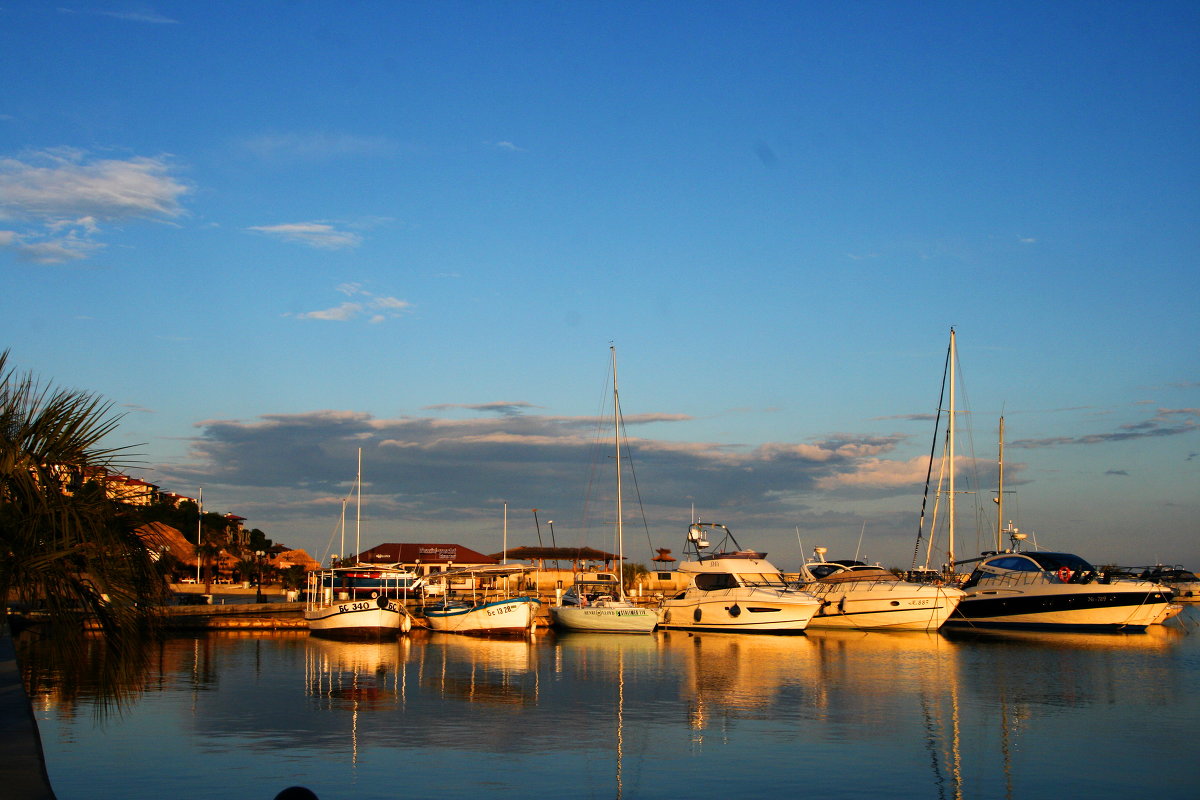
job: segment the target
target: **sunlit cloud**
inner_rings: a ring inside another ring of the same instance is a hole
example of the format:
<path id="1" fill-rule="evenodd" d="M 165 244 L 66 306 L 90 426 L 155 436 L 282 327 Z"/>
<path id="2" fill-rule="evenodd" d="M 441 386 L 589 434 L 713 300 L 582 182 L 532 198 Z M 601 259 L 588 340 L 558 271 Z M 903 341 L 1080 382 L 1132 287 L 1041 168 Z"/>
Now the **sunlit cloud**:
<path id="1" fill-rule="evenodd" d="M 390 319 L 396 318 L 411 310 L 411 303 L 395 297 L 375 295 L 365 290 L 357 283 L 347 283 L 336 287 L 338 292 L 357 299 L 343 302 L 332 307 L 306 312 L 284 314 L 297 319 L 343 322 L 364 318 L 370 323 L 378 324 Z"/>
<path id="2" fill-rule="evenodd" d="M 135 219 L 160 220 L 178 217 L 184 212 L 180 200 L 190 189 L 172 174 L 173 166 L 168 158 L 93 159 L 80 149 L 58 148 L 16 157 L 0 158 L 0 219 L 17 222 L 0 236 L 0 246 L 13 249 L 20 258 L 38 263 L 52 264 L 84 259 L 105 245 L 98 240 L 107 224 Z"/>
<path id="3" fill-rule="evenodd" d="M 283 491 L 310 493 L 301 506 L 344 485 L 360 447 L 369 466 L 371 507 L 382 517 L 403 507 L 405 519 L 473 519 L 497 497 L 541 507 L 577 508 L 596 493 L 611 495 L 613 487 L 595 485 L 597 465 L 606 474 L 611 465 L 611 433 L 599 416 L 560 416 L 528 413 L 537 406 L 524 400 L 473 404 L 447 404 L 430 407 L 427 414 L 383 419 L 359 412 L 339 411 L 265 415 L 250 421 L 208 421 L 193 444 L 191 467 L 170 466 L 173 481 L 229 486 L 256 494 Z M 622 453 L 636 466 L 638 495 L 647 514 L 665 524 L 675 523 L 688 498 L 699 498 L 705 507 L 739 508 L 739 518 L 779 521 L 816 494 L 887 497 L 917 490 L 925 476 L 927 460 L 886 461 L 898 438 L 842 434 L 819 441 L 768 443 L 751 449 L 730 443 L 682 441 L 629 436 Z M 647 411 L 625 422 L 687 425 L 693 418 L 683 414 Z M 437 412 L 476 411 L 470 418 L 448 418 Z"/>
<path id="4" fill-rule="evenodd" d="M 302 222 L 263 226 L 252 226 L 247 229 L 287 242 L 300 244 L 319 249 L 341 249 L 357 247 L 361 244 L 362 238 L 359 234 L 344 230 L 340 230 L 329 222 Z"/>

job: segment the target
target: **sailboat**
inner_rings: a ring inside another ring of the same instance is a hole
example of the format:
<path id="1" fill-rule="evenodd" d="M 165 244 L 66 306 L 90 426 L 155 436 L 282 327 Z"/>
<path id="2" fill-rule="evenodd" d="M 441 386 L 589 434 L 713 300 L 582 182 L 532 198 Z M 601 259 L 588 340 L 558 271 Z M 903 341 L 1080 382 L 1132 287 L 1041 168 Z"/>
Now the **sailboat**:
<path id="1" fill-rule="evenodd" d="M 649 633 L 658 625 L 658 613 L 653 609 L 638 605 L 627 598 L 624 588 L 624 581 L 609 573 L 579 574 L 574 583 L 563 595 L 560 604 L 550 608 L 552 622 L 557 628 L 579 631 L 625 633 Z M 614 440 L 616 463 L 616 528 L 618 548 L 618 571 L 624 563 L 623 548 L 623 515 L 620 431 L 620 410 L 615 347 L 610 347 L 613 379 Z"/>
<path id="2" fill-rule="evenodd" d="M 954 434 L 956 423 L 955 393 L 956 335 L 951 328 L 947 370 L 950 402 L 947 429 L 949 489 L 948 502 L 948 574 L 956 579 L 958 566 L 974 563 L 974 569 L 960 587 L 965 593 L 946 625 L 951 626 L 1026 628 L 1053 630 L 1085 629 L 1141 632 L 1162 617 L 1170 603 L 1170 594 L 1150 581 L 1115 579 L 1098 571 L 1089 561 L 1069 552 L 1021 551 L 1027 536 L 1011 526 L 1004 532 L 997 523 L 996 550 L 985 551 L 979 557 L 956 562 L 954 549 L 955 519 L 955 469 Z M 1010 548 L 1001 550 L 1003 532 L 1009 533 Z M 1003 484 L 1001 479 L 998 502 L 1002 519 Z"/>
<path id="3" fill-rule="evenodd" d="M 411 628 L 411 619 L 404 602 L 409 593 L 419 588 L 420 576 L 399 566 L 356 564 L 335 566 L 309 573 L 304 616 L 311 634 L 331 637 L 380 639 L 394 637 L 402 630 L 406 632 Z M 361 493 L 362 455 L 358 450 L 358 469 L 356 477 L 356 553 L 361 552 Z M 345 549 L 345 503 L 342 505 L 342 551 Z"/>

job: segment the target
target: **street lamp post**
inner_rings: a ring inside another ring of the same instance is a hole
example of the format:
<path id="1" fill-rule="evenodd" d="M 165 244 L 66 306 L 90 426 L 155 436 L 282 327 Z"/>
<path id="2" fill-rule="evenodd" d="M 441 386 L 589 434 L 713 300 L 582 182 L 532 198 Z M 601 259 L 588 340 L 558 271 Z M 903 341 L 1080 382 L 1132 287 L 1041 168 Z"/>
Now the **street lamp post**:
<path id="1" fill-rule="evenodd" d="M 256 603 L 263 603 L 261 583 L 263 567 L 262 561 L 265 554 L 264 550 L 255 551 L 256 561 Z"/>

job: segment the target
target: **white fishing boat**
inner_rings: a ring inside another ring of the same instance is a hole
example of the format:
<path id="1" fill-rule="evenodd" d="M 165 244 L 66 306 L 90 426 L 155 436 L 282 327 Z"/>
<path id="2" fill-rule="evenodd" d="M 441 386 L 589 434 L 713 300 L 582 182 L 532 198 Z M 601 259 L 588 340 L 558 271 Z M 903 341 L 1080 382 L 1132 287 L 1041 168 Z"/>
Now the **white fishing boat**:
<path id="1" fill-rule="evenodd" d="M 404 602 L 420 585 L 419 575 L 397 566 L 353 564 L 336 566 L 309 573 L 304 614 L 310 633 L 322 636 L 350 638 L 389 638 L 411 628 L 411 619 Z M 361 522 L 361 452 L 360 448 L 355 486 L 357 495 L 356 516 L 356 552 L 360 552 Z M 343 552 L 345 548 L 345 504 L 343 500 L 341 526 Z"/>
<path id="2" fill-rule="evenodd" d="M 923 584 L 903 580 L 892 571 L 853 560 L 827 561 L 823 558 L 827 548 L 814 548 L 816 559 L 801 566 L 799 586 L 817 598 L 822 605 L 809 623 L 809 628 L 875 630 L 933 631 L 940 628 L 957 607 L 963 595 L 962 591 L 954 587 Z"/>
<path id="3" fill-rule="evenodd" d="M 310 633 L 323 636 L 353 638 L 388 638 L 410 629 L 411 621 L 405 608 L 404 600 L 409 591 L 412 575 L 406 571 L 392 572 L 361 566 L 337 567 L 310 573 L 304 614 Z M 353 585 L 369 569 L 372 588 L 357 591 Z"/>
<path id="4" fill-rule="evenodd" d="M 531 567 L 509 564 L 499 564 L 493 566 L 468 568 L 440 573 L 429 580 L 444 583 L 447 588 L 453 580 L 468 578 L 471 587 L 469 596 L 452 598 L 448 589 L 443 594 L 444 600 L 424 606 L 423 614 L 429 630 L 440 632 L 482 635 L 523 635 L 532 631 L 541 602 L 535 595 L 514 593 L 509 590 L 511 578 L 532 571 Z"/>
<path id="5" fill-rule="evenodd" d="M 797 633 L 803 631 L 820 607 L 820 602 L 811 594 L 788 584 L 778 569 L 766 559 L 766 553 L 742 549 L 726 525 L 697 522 L 689 526 L 685 550 L 692 558 L 679 563 L 678 571 L 690 578 L 688 588 L 662 603 L 660 624 L 665 628 L 753 633 Z M 714 549 L 709 542 L 708 531 L 718 529 L 723 532 L 722 539 Z"/>
<path id="6" fill-rule="evenodd" d="M 589 576 L 578 574 L 574 583 L 563 595 L 559 604 L 550 608 L 551 620 L 556 627 L 566 630 L 623 633 L 649 633 L 657 626 L 659 618 L 656 610 L 635 603 L 628 598 L 624 589 L 624 581 L 613 574 L 603 573 Z M 616 537 L 618 548 L 618 570 L 624 565 L 623 537 L 622 461 L 620 439 L 620 409 L 615 348 L 610 346 L 613 381 L 614 439 L 616 471 Z"/>

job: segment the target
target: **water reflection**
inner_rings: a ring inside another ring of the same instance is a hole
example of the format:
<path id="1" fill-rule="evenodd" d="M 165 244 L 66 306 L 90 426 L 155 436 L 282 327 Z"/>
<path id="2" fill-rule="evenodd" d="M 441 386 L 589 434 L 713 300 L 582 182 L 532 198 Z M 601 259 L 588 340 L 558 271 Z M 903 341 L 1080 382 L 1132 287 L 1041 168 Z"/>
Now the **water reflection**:
<path id="1" fill-rule="evenodd" d="M 528 639 L 477 638 L 441 633 L 431 633 L 427 644 L 422 650 L 421 685 L 442 699 L 499 705 L 535 705 L 538 697 L 538 669 L 533 646 Z"/>
<path id="2" fill-rule="evenodd" d="M 1192 776 L 1175 743 L 1186 743 L 1200 706 L 1200 639 L 1178 626 L 1139 635 L 813 631 L 802 637 L 768 637 L 678 631 L 636 636 L 576 633 L 517 640 L 493 640 L 424 633 L 385 643 L 348 643 L 280 633 L 218 634 L 169 640 L 150 649 L 150 668 L 131 684 L 138 698 L 101 733 L 77 709 L 97 687 L 85 680 L 72 695 L 63 690 L 69 674 L 43 662 L 39 714 L 52 779 L 61 800 L 92 796 L 161 797 L 168 760 L 171 783 L 204 782 L 207 800 L 250 797 L 246 785 L 304 783 L 325 797 L 393 797 L 401 768 L 406 796 L 526 797 L 535 792 L 606 798 L 731 797 L 756 793 L 896 797 L 983 798 L 1032 796 L 1068 773 L 1073 791 L 1099 797 L 1127 795 L 1146 785 L 1184 788 Z M 137 756 L 150 750 L 171 753 L 157 763 Z"/>

